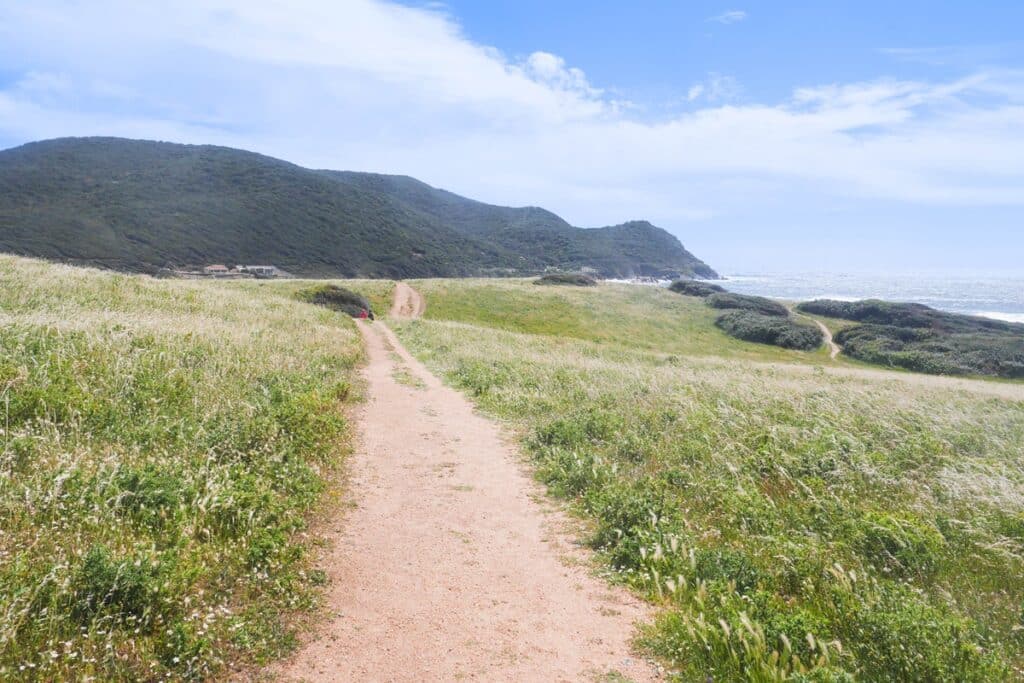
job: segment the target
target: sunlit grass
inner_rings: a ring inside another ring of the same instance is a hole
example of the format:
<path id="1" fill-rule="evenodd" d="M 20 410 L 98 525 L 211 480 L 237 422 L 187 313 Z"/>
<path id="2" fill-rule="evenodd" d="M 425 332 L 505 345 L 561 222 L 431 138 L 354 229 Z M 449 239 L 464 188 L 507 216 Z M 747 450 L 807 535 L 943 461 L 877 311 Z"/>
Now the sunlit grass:
<path id="1" fill-rule="evenodd" d="M 713 323 L 720 311 L 708 308 L 700 299 L 682 296 L 666 289 L 618 284 L 603 284 L 595 288 L 557 287 L 527 287 L 533 280 L 422 280 L 410 283 L 424 294 L 428 303 L 426 315 L 428 319 L 464 322 L 498 329 L 584 340 L 630 348 L 653 350 L 671 354 L 696 354 L 771 360 L 784 360 L 797 357 L 798 352 L 744 343 L 731 338 L 714 327 Z M 651 316 L 651 304 L 655 302 L 661 315 Z"/>

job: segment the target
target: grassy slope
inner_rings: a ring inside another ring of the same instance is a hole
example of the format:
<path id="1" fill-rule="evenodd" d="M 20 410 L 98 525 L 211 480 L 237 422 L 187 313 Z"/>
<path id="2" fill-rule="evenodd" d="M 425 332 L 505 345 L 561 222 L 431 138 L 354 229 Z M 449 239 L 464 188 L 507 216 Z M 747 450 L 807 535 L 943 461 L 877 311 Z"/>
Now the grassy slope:
<path id="1" fill-rule="evenodd" d="M 519 425 L 540 477 L 595 522 L 592 541 L 618 575 L 666 609 L 644 639 L 673 664 L 682 680 L 845 680 L 1001 680 L 1022 676 L 1021 605 L 1024 598 L 1024 387 L 857 369 L 826 370 L 822 353 L 802 354 L 737 342 L 713 330 L 713 313 L 699 301 L 652 289 L 611 287 L 552 291 L 525 283 L 418 282 L 428 301 L 428 319 L 400 324 L 399 335 L 419 356 L 488 411 Z"/>
<path id="2" fill-rule="evenodd" d="M 268 284 L 165 281 L 69 268 L 5 256 L 0 258 L 0 611 L 0 680 L 149 680 L 211 677 L 232 661 L 260 662 L 289 648 L 288 613 L 311 606 L 321 575 L 309 571 L 304 557 L 309 541 L 300 532 L 347 444 L 347 429 L 339 406 L 352 399 L 351 372 L 361 353 L 354 327 L 342 316 L 291 300 Z"/>
<path id="3" fill-rule="evenodd" d="M 412 283 L 425 295 L 428 304 L 426 317 L 430 319 L 464 322 L 505 330 L 583 340 L 664 354 L 713 355 L 720 357 L 778 361 L 803 357 L 797 352 L 745 343 L 729 337 L 714 327 L 714 320 L 721 312 L 706 307 L 701 299 L 682 296 L 661 288 L 603 284 L 595 289 L 537 287 L 529 280 L 423 280 Z M 650 315 L 654 305 L 659 315 Z"/>

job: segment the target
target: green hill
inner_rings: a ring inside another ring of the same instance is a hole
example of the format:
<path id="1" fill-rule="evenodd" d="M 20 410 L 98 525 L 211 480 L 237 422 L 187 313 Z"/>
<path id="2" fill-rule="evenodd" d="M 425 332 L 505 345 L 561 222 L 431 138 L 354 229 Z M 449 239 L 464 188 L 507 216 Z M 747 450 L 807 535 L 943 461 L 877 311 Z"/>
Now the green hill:
<path id="1" fill-rule="evenodd" d="M 267 263 L 304 276 L 412 277 L 529 274 L 551 269 L 577 270 L 591 268 L 606 277 L 651 276 L 717 277 L 713 270 L 682 247 L 677 238 L 645 221 L 594 229 L 576 228 L 544 209 L 498 207 L 470 200 L 407 177 L 307 169 L 262 155 L 229 148 L 107 138 L 68 138 L 33 143 L 0 152 L 0 251 L 132 271 L 153 272 L 161 268 L 216 263 Z"/>

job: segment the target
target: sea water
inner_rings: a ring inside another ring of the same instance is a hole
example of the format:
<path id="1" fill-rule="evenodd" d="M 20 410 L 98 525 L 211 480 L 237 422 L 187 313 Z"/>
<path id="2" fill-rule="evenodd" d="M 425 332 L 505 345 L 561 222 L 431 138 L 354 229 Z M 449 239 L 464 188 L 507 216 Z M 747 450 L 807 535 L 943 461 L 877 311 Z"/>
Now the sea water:
<path id="1" fill-rule="evenodd" d="M 871 298 L 897 302 L 916 302 L 949 312 L 983 316 L 1014 322 L 1024 323 L 1024 274 L 960 274 L 954 275 L 910 274 L 760 273 L 738 273 L 719 283 L 732 292 L 796 301 L 819 299 L 857 300 Z"/>

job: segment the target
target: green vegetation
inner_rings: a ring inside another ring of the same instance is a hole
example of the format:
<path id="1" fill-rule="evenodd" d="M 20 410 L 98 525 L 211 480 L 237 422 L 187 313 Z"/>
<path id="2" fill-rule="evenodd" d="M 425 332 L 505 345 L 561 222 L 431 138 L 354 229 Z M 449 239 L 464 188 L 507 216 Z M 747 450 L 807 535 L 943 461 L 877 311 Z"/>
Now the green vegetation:
<path id="1" fill-rule="evenodd" d="M 272 264 L 298 275 L 324 277 L 406 277 L 534 274 L 553 268 L 577 271 L 589 266 L 605 276 L 715 276 L 714 271 L 683 248 L 676 238 L 646 221 L 596 229 L 578 229 L 544 209 L 495 207 L 432 188 L 412 178 L 306 169 L 261 155 L 222 147 L 182 145 L 111 138 L 52 139 L 0 152 L 0 251 L 131 271 L 154 272 L 161 268 L 215 263 Z"/>
<path id="2" fill-rule="evenodd" d="M 551 273 L 543 276 L 534 281 L 534 284 L 541 285 L 553 285 L 582 286 L 588 287 L 597 285 L 598 283 L 596 279 L 588 275 L 579 273 Z"/>
<path id="3" fill-rule="evenodd" d="M 631 586 L 664 609 L 642 640 L 674 668 L 677 680 L 756 681 L 1004 681 L 1024 676 L 1024 647 L 1020 635 L 1024 586 L 1024 394 L 1022 386 L 820 365 L 819 357 L 731 340 L 713 327 L 715 312 L 691 298 L 648 287 L 537 288 L 527 282 L 416 282 L 430 302 L 426 319 L 396 323 L 399 336 L 418 356 L 487 412 L 516 424 L 539 478 L 589 520 L 589 540 L 615 579 Z"/>
<path id="4" fill-rule="evenodd" d="M 369 301 L 361 295 L 340 286 L 331 284 L 324 284 L 301 290 L 298 294 L 298 298 L 303 301 L 344 313 L 357 318 L 365 311 L 373 318 L 373 310 Z"/>
<path id="5" fill-rule="evenodd" d="M 835 318 L 873 324 L 908 328 L 929 329 L 949 333 L 1006 332 L 1019 334 L 1024 333 L 1024 325 L 981 317 L 970 316 L 940 311 L 921 304 L 888 302 L 879 300 L 868 300 L 853 302 L 826 300 L 817 300 L 800 304 L 797 309 L 805 312 Z"/>
<path id="6" fill-rule="evenodd" d="M 719 285 L 703 281 L 682 279 L 671 283 L 669 287 L 670 290 L 679 294 L 704 298 L 716 293 L 724 293 L 726 290 Z"/>
<path id="7" fill-rule="evenodd" d="M 710 294 L 706 299 L 706 303 L 713 308 L 722 309 L 730 309 L 748 311 L 767 316 L 785 317 L 789 316 L 789 311 L 784 305 L 776 301 L 763 297 L 746 295 L 728 292 Z"/>
<path id="8" fill-rule="evenodd" d="M 715 327 L 714 322 L 719 312 L 706 306 L 699 299 L 677 295 L 664 288 L 612 283 L 604 283 L 595 288 L 533 286 L 530 279 L 470 279 L 466 280 L 419 280 L 410 283 L 424 294 L 428 301 L 426 317 L 552 337 L 555 343 L 571 343 L 575 339 L 585 339 L 624 348 L 661 353 L 670 364 L 676 355 L 711 355 L 721 358 L 744 358 L 769 361 L 787 360 L 804 354 L 779 348 L 747 343 L 730 337 Z M 651 305 L 659 306 L 659 315 L 651 315 Z"/>
<path id="9" fill-rule="evenodd" d="M 717 285 L 703 282 L 681 280 L 673 283 L 669 288 L 673 292 L 703 299 L 710 307 L 730 311 L 718 316 L 715 321 L 716 326 L 734 338 L 750 342 L 776 346 L 781 348 L 806 351 L 820 347 L 825 338 L 819 327 L 794 320 L 787 308 L 782 304 L 767 298 L 732 293 Z"/>
<path id="10" fill-rule="evenodd" d="M 935 374 L 967 374 L 988 375 L 1007 378 L 1024 378 L 1024 325 L 939 311 L 919 304 L 895 303 L 872 300 L 853 302 L 820 300 L 800 304 L 797 308 L 803 312 L 864 323 L 847 327 L 836 334 L 835 339 L 843 348 L 843 354 L 867 362 Z"/>
<path id="11" fill-rule="evenodd" d="M 323 573 L 311 569 L 307 557 L 311 539 L 302 533 L 349 441 L 341 407 L 352 399 L 351 377 L 361 349 L 352 324 L 338 314 L 281 296 L 274 283 L 167 281 L 71 268 L 0 256 L 0 587 L 0 680 L 85 680 L 122 681 L 219 678 L 229 663 L 262 663 L 293 646 L 292 617 L 314 605 Z"/>
<path id="12" fill-rule="evenodd" d="M 797 322 L 788 317 L 784 318 L 762 314 L 747 310 L 736 310 L 724 314 L 718 317 L 715 324 L 729 335 L 747 341 L 778 346 L 783 348 L 801 350 L 812 350 L 820 347 L 825 337 L 817 326 Z"/>

